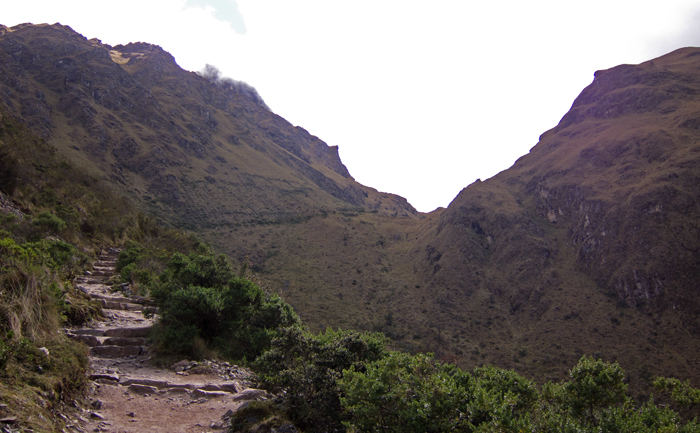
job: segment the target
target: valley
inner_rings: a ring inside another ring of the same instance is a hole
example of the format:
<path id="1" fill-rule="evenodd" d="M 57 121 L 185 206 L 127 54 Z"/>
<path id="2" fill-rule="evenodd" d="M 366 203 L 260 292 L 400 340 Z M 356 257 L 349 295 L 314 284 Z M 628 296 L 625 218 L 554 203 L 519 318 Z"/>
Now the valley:
<path id="1" fill-rule="evenodd" d="M 700 378 L 699 276 L 700 101 L 699 48 L 685 48 L 640 65 L 623 65 L 597 73 L 556 127 L 544 133 L 529 153 L 495 177 L 469 185 L 446 208 L 419 214 L 404 198 L 358 184 L 340 158 L 340 150 L 272 113 L 253 88 L 183 70 L 163 48 L 145 43 L 110 46 L 83 37 L 68 27 L 59 24 L 0 27 L 0 102 L 69 161 L 110 184 L 114 191 L 165 226 L 192 231 L 238 264 L 247 261 L 265 289 L 286 299 L 312 331 L 334 328 L 380 331 L 391 338 L 391 346 L 410 352 L 426 351 L 468 369 L 488 364 L 511 369 L 538 381 L 565 379 L 570 367 L 584 354 L 619 363 L 629 373 L 629 385 L 638 395 L 649 395 L 654 376 L 675 376 L 698 385 Z"/>

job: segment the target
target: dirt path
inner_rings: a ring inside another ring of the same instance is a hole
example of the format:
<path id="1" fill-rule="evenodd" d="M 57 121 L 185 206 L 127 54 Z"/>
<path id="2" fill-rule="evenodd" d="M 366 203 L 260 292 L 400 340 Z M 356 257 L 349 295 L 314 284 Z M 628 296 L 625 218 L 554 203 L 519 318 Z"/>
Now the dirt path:
<path id="1" fill-rule="evenodd" d="M 147 300 L 119 292 L 114 293 L 104 283 L 114 274 L 118 251 L 110 249 L 102 254 L 93 271 L 75 281 L 79 288 L 103 303 L 106 320 L 94 323 L 89 328 L 65 329 L 70 337 L 83 342 L 90 347 L 91 376 L 92 384 L 91 406 L 72 428 L 77 431 L 128 433 L 147 432 L 214 432 L 226 427 L 221 418 L 230 414 L 246 401 L 264 398 L 264 391 L 249 388 L 251 372 L 233 365 L 211 361 L 195 362 L 183 361 L 176 364 L 173 369 L 157 368 L 151 364 L 145 339 L 154 321 L 144 317 L 143 310 L 150 308 Z"/>

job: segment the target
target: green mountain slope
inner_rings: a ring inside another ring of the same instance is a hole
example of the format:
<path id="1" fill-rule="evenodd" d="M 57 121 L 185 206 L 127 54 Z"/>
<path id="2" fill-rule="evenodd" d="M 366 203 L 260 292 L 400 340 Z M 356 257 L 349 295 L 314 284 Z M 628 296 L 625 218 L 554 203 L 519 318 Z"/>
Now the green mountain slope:
<path id="1" fill-rule="evenodd" d="M 262 281 L 292 304 L 311 328 L 336 327 L 381 330 L 391 337 L 395 346 L 409 350 L 428 350 L 469 367 L 491 362 L 541 379 L 562 377 L 583 353 L 618 361 L 631 376 L 633 390 L 646 392 L 655 374 L 699 380 L 698 277 L 698 128 L 700 116 L 700 49 L 687 48 L 640 65 L 625 65 L 599 72 L 555 128 L 543 134 L 539 143 L 512 167 L 493 178 L 467 186 L 448 208 L 420 215 L 402 198 L 355 183 L 334 148 L 271 112 L 251 86 L 218 77 L 214 70 L 204 76 L 182 70 L 162 48 L 140 42 L 110 47 L 59 24 L 0 28 L 0 102 L 74 163 L 109 181 L 138 207 L 168 223 L 193 230 L 233 260 L 248 260 Z"/>
<path id="2" fill-rule="evenodd" d="M 582 353 L 598 354 L 627 363 L 627 368 L 642 376 L 661 371 L 682 376 L 694 376 L 698 366 L 698 235 L 700 185 L 697 181 L 700 146 L 698 131 L 700 77 L 697 72 L 700 50 L 687 48 L 637 66 L 625 65 L 596 73 L 595 81 L 581 93 L 557 127 L 543 134 L 539 143 L 509 169 L 495 177 L 466 187 L 441 216 L 426 252 L 432 287 L 438 294 L 440 312 L 464 318 L 463 330 L 468 334 L 486 333 L 488 342 L 478 338 L 487 351 L 503 362 L 542 374 L 562 373 L 557 364 L 573 360 Z M 485 326 L 480 308 L 491 309 Z"/>

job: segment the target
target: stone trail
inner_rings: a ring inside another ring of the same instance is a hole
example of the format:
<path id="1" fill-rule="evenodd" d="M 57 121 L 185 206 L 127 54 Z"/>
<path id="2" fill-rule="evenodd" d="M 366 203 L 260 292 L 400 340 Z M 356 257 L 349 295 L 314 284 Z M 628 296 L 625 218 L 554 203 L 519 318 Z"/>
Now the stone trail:
<path id="1" fill-rule="evenodd" d="M 149 300 L 132 294 L 126 285 L 117 293 L 107 284 L 114 274 L 119 252 L 113 248 L 103 252 L 91 271 L 74 281 L 77 287 L 102 303 L 105 320 L 92 322 L 89 327 L 64 329 L 69 338 L 86 343 L 89 348 L 91 391 L 91 408 L 75 419 L 66 419 L 67 431 L 135 433 L 140 432 L 205 432 L 225 429 L 225 421 L 245 401 L 265 399 L 267 394 L 261 390 L 249 388 L 253 374 L 249 370 L 224 362 L 207 361 L 197 362 L 183 360 L 170 368 L 160 368 L 152 364 L 147 343 L 147 337 L 157 315 L 155 307 Z M 144 312 L 153 313 L 147 318 Z"/>

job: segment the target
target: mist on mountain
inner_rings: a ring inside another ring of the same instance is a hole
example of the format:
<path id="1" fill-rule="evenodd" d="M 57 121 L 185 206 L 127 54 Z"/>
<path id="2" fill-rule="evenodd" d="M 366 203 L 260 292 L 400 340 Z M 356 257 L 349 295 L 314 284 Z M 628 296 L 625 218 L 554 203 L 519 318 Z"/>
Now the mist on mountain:
<path id="1" fill-rule="evenodd" d="M 269 108 L 257 91 L 254 87 L 242 81 L 235 80 L 229 77 L 223 77 L 220 70 L 215 66 L 208 64 L 206 64 L 202 70 L 198 72 L 199 75 L 207 79 L 211 82 L 219 86 L 223 89 L 229 89 L 234 91 L 239 94 L 244 95 L 251 99 L 252 101 L 262 105 L 269 110 Z"/>

